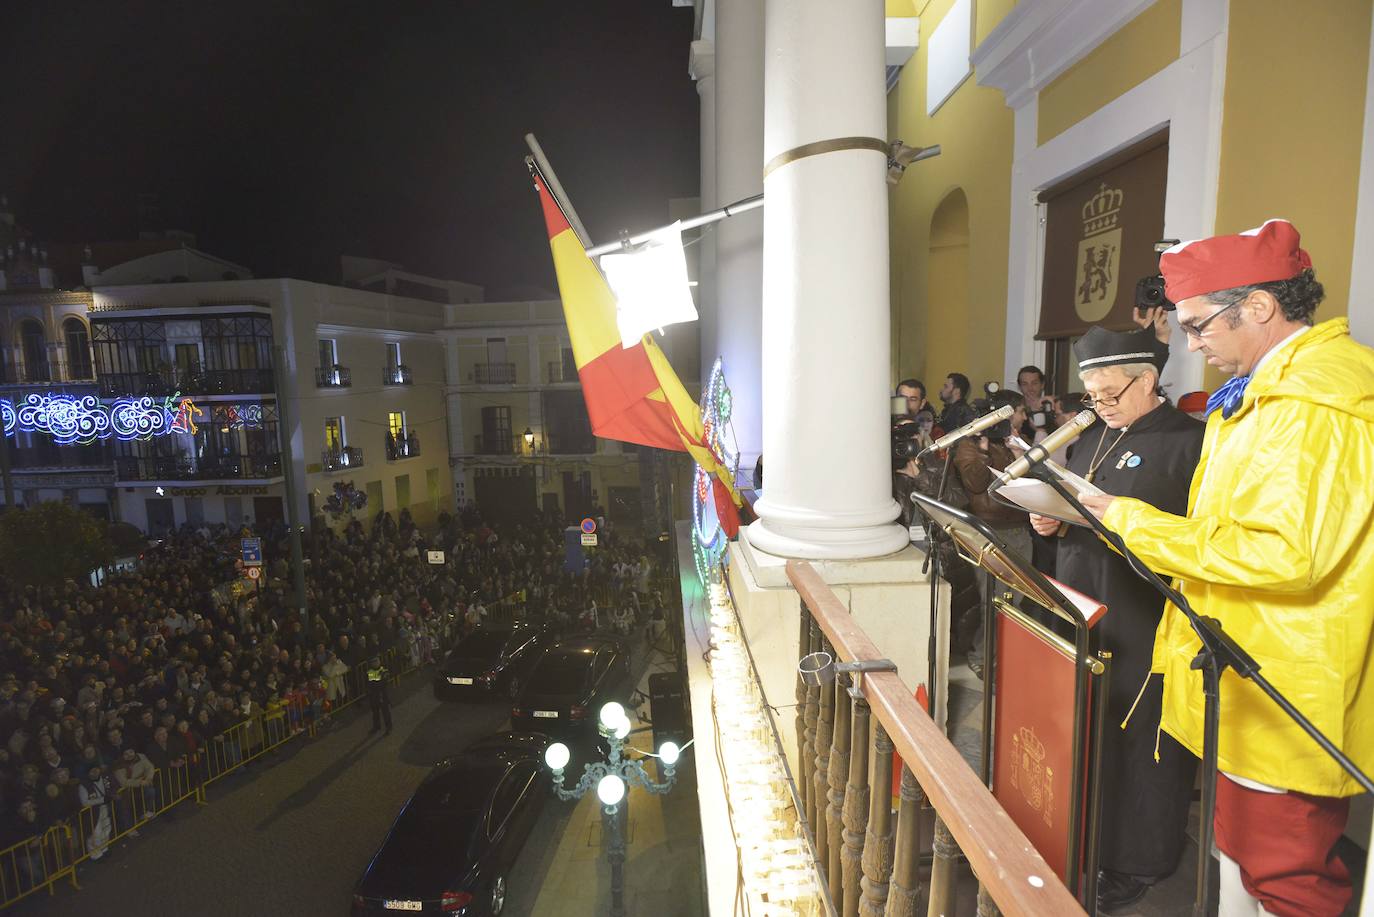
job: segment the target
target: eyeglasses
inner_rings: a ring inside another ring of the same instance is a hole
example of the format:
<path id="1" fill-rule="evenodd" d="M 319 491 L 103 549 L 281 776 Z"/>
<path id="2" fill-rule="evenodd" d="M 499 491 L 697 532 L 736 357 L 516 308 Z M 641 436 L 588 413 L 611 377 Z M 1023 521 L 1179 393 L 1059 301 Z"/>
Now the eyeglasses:
<path id="1" fill-rule="evenodd" d="M 1218 309 L 1198 322 L 1194 323 L 1180 322 L 1180 326 L 1186 335 L 1195 338 L 1203 337 L 1206 326 L 1224 312 L 1245 300 L 1241 299 L 1230 303 Z"/>
<path id="2" fill-rule="evenodd" d="M 1095 398 L 1090 394 L 1083 397 L 1082 402 L 1085 406 L 1091 409 L 1101 407 L 1113 407 L 1120 403 L 1121 398 L 1140 376 L 1132 378 L 1115 396 L 1109 396 L 1101 398 Z"/>

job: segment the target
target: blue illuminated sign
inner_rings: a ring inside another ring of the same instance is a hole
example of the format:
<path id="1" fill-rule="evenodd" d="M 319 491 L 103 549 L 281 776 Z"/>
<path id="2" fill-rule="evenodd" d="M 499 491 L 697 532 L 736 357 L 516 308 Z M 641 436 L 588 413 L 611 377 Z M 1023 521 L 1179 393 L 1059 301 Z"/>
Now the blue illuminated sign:
<path id="1" fill-rule="evenodd" d="M 140 440 L 176 433 L 194 434 L 198 428 L 194 419 L 205 414 L 192 399 L 175 394 L 159 402 L 149 396 L 125 396 L 104 403 L 91 394 L 76 395 L 64 393 L 34 392 L 26 395 L 17 405 L 6 399 L 0 399 L 0 417 L 6 437 L 18 432 L 42 433 L 51 436 L 58 445 L 87 444 L 112 437 L 125 441 Z M 262 406 L 258 404 L 225 405 L 226 425 L 233 428 L 262 426 Z"/>

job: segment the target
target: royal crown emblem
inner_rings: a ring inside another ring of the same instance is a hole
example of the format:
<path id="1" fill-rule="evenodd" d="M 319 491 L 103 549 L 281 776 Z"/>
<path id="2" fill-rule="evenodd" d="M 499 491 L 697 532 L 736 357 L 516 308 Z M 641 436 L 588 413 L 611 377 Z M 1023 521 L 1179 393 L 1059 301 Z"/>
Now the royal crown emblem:
<path id="1" fill-rule="evenodd" d="M 1087 322 L 1097 322 L 1109 313 L 1116 300 L 1122 231 L 1119 220 L 1124 201 L 1124 191 L 1103 184 L 1082 206 L 1083 238 L 1079 245 L 1076 274 L 1075 309 L 1079 317 Z"/>
<path id="2" fill-rule="evenodd" d="M 1013 736 L 1011 785 L 1019 789 L 1026 802 L 1032 809 L 1040 814 L 1048 826 L 1053 826 L 1053 770 L 1045 764 L 1046 748 L 1036 735 L 1033 728 L 1020 727 Z"/>

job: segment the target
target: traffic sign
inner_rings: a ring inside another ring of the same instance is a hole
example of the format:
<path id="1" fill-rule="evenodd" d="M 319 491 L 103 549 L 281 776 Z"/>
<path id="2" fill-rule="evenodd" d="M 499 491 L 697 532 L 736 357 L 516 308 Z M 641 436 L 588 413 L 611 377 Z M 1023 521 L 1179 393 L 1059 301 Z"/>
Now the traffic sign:
<path id="1" fill-rule="evenodd" d="M 261 566 L 252 566 L 247 568 L 246 574 L 250 580 L 257 580 L 261 575 Z"/>
<path id="2" fill-rule="evenodd" d="M 261 566 L 263 562 L 261 538 L 255 537 L 246 537 L 241 539 L 242 562 L 246 566 Z"/>
<path id="3" fill-rule="evenodd" d="M 589 517 L 583 519 L 580 525 L 581 530 L 584 535 L 591 535 L 595 533 L 597 527 L 595 519 Z"/>
<path id="4" fill-rule="evenodd" d="M 598 543 L 598 536 L 593 533 L 585 533 L 581 535 L 581 544 L 584 546 L 596 546 Z"/>

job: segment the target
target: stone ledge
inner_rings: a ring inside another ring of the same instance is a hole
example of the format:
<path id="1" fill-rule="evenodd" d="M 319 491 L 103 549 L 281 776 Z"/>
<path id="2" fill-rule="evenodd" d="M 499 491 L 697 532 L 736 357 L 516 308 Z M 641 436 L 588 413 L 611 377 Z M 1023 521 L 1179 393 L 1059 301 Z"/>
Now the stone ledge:
<path id="1" fill-rule="evenodd" d="M 913 545 L 909 545 L 897 553 L 880 557 L 858 560 L 817 560 L 811 562 L 827 583 L 833 586 L 929 583 L 929 572 L 922 571 L 926 555 L 924 550 Z M 789 559 L 765 553 L 751 544 L 748 539 L 747 528 L 741 528 L 739 539 L 740 553 L 747 561 L 753 582 L 762 588 L 791 588 L 786 575 L 786 564 Z"/>

